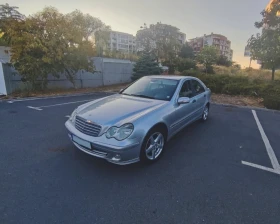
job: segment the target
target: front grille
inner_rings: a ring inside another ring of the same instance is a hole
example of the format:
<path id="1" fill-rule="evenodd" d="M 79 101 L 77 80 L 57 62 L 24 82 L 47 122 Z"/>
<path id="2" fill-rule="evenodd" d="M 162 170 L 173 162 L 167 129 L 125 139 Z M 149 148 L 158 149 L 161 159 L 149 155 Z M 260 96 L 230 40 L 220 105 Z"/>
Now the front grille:
<path id="1" fill-rule="evenodd" d="M 76 129 L 85 134 L 91 136 L 96 137 L 98 136 L 100 132 L 102 127 L 99 125 L 92 123 L 89 122 L 85 119 L 78 116 L 76 116 L 75 125 Z"/>

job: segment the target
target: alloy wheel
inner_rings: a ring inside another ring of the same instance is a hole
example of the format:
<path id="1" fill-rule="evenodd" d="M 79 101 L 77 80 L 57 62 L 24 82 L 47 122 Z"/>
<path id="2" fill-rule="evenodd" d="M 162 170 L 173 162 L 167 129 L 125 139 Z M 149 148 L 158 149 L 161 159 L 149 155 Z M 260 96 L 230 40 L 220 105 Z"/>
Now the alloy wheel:
<path id="1" fill-rule="evenodd" d="M 206 121 L 208 117 L 209 113 L 209 109 L 207 105 L 204 109 L 202 117 L 203 120 Z"/>
<path id="2" fill-rule="evenodd" d="M 146 154 L 146 157 L 150 160 L 154 160 L 158 158 L 162 151 L 164 147 L 164 136 L 159 132 L 155 132 L 157 133 L 152 134 L 148 140 L 146 146 L 145 150 Z"/>

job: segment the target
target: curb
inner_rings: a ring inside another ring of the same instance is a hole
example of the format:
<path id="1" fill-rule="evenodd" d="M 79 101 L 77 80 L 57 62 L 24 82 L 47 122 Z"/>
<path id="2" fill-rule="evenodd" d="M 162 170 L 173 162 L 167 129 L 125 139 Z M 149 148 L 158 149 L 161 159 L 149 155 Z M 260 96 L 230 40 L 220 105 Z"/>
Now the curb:
<path id="1" fill-rule="evenodd" d="M 94 95 L 99 93 L 103 93 L 114 94 L 118 92 L 108 91 L 101 91 L 99 92 L 84 93 L 70 94 L 64 94 L 52 96 L 48 96 L 34 97 L 13 98 L 0 100 L 0 102 L 8 102 L 6 101 L 16 102 L 37 100 L 48 99 L 62 98 L 69 97 L 81 96 Z"/>
<path id="2" fill-rule="evenodd" d="M 269 112 L 274 112 L 272 113 L 280 114 L 280 111 L 276 110 L 269 109 L 265 108 L 254 107 L 248 106 L 242 106 L 230 104 L 226 104 L 216 103 L 213 102 L 210 104 L 215 105 L 216 105 L 228 107 L 232 107 L 242 109 L 258 110 Z"/>

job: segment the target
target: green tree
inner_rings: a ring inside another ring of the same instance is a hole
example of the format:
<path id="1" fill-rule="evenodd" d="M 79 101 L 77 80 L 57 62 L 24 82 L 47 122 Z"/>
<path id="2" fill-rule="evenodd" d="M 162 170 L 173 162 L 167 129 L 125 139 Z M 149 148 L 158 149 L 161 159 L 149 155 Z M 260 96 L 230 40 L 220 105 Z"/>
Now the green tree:
<path id="1" fill-rule="evenodd" d="M 136 80 L 144 76 L 151 75 L 160 75 L 162 72 L 161 68 L 159 66 L 158 62 L 157 62 L 155 57 L 148 49 L 146 46 L 140 57 L 137 61 L 134 67 L 133 71 L 132 80 Z"/>
<path id="2" fill-rule="evenodd" d="M 110 36 L 110 32 L 111 28 L 103 23 L 101 20 L 88 14 L 83 14 L 80 10 L 76 10 L 66 15 L 66 17 L 70 22 L 73 26 L 73 27 L 77 32 L 82 40 L 91 41 L 94 43 L 95 50 L 97 56 L 103 56 L 104 51 L 106 51 L 107 46 Z"/>
<path id="3" fill-rule="evenodd" d="M 20 13 L 17 9 L 19 8 L 15 6 L 11 6 L 7 3 L 5 4 L 1 4 L 0 7 L 0 20 L 11 19 L 22 20 L 24 19 L 24 15 Z"/>
<path id="4" fill-rule="evenodd" d="M 149 45 L 149 49 L 151 49 L 155 55 L 157 59 L 157 61 L 161 60 L 162 61 L 167 61 L 171 59 L 177 56 L 175 55 L 179 52 L 181 45 L 178 39 L 179 35 L 179 29 L 176 27 L 166 24 L 159 23 L 159 22 L 155 24 L 151 24 L 148 28 L 146 24 L 145 23 L 141 30 L 138 31 L 136 37 L 139 46 L 142 47 L 148 44 Z"/>
<path id="5" fill-rule="evenodd" d="M 179 57 L 184 58 L 188 58 L 192 59 L 194 58 L 194 54 L 193 50 L 189 45 L 188 43 L 185 43 L 182 47 L 179 53 Z"/>
<path id="6" fill-rule="evenodd" d="M 4 27 L 8 26 L 7 24 L 12 20 L 16 20 L 20 21 L 24 19 L 26 17 L 18 11 L 18 7 L 14 6 L 10 6 L 10 5 L 6 3 L 7 4 L 1 4 L 0 7 L 0 46 L 8 46 L 8 41 L 5 40 L 3 30 L 4 32 Z"/>
<path id="7" fill-rule="evenodd" d="M 256 28 L 261 28 L 263 32 L 252 36 L 248 41 L 248 45 L 251 50 L 251 58 L 254 60 L 260 60 L 265 68 L 271 68 L 272 74 L 272 80 L 274 80 L 275 72 L 276 68 L 280 65 L 280 18 L 277 14 L 280 10 L 280 4 L 275 3 L 272 6 L 271 10 L 267 11 L 263 11 L 261 14 L 263 17 L 262 21 L 254 23 Z"/>
<path id="8" fill-rule="evenodd" d="M 216 64 L 217 62 L 217 65 L 229 67 L 232 66 L 232 61 L 228 60 L 228 58 L 226 56 L 222 55 L 221 54 L 218 58 Z"/>
<path id="9" fill-rule="evenodd" d="M 96 34 L 98 31 L 102 31 L 107 29 L 110 30 L 110 27 L 106 26 L 101 20 L 92 16 L 88 14 L 84 14 L 80 11 L 78 10 L 76 10 L 66 15 L 66 18 L 69 19 L 70 23 L 74 26 L 73 27 L 77 32 L 77 33 L 81 35 L 81 38 L 85 38 L 85 40 L 90 40 L 90 38 L 91 36 Z"/>
<path id="10" fill-rule="evenodd" d="M 186 70 L 190 70 L 195 69 L 197 68 L 196 63 L 194 60 L 187 58 L 177 58 L 176 63 L 176 69 L 180 72 L 182 72 Z"/>
<path id="11" fill-rule="evenodd" d="M 91 42 L 81 38 L 82 35 L 79 30 L 77 31 L 72 21 L 68 19 L 65 15 L 57 11 L 55 8 L 47 7 L 41 12 L 27 18 L 23 21 L 11 20 L 4 29 L 4 38 L 10 43 L 12 54 L 11 60 L 17 70 L 24 80 L 29 81 L 34 88 L 39 79 L 40 80 L 42 89 L 46 87 L 48 74 L 52 74 L 58 78 L 63 72 L 69 80 L 75 85 L 74 79 L 75 75 L 81 68 L 90 71 L 94 71 L 94 67 L 92 61 L 88 60 L 94 55 L 93 47 Z"/>
<path id="12" fill-rule="evenodd" d="M 206 73 L 212 73 L 213 71 L 213 67 L 212 65 L 216 63 L 218 58 L 218 52 L 217 48 L 216 48 L 212 46 L 205 46 L 197 56 L 197 58 L 196 58 L 198 62 L 204 65 Z"/>

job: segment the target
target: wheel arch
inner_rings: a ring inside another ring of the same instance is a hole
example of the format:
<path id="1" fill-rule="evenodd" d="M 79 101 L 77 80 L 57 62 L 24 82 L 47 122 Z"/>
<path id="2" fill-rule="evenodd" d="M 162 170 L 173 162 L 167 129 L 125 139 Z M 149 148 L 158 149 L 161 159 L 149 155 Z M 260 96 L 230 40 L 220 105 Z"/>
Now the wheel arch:
<path id="1" fill-rule="evenodd" d="M 164 133 L 165 142 L 168 138 L 168 129 L 167 125 L 163 122 L 158 122 L 160 123 L 157 123 L 151 127 L 147 133 L 148 134 L 154 129 L 160 128 L 159 129 L 163 130 L 163 135 Z"/>

